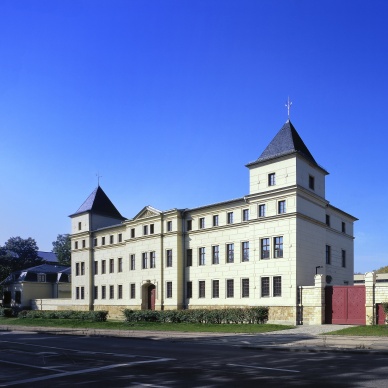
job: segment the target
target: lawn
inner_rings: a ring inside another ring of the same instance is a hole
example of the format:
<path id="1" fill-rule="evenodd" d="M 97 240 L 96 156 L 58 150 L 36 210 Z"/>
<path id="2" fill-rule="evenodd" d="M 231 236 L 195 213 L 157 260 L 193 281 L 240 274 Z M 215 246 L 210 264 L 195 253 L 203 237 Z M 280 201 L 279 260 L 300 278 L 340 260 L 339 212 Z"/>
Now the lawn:
<path id="1" fill-rule="evenodd" d="M 49 327 L 74 328 L 106 329 L 113 330 L 139 330 L 162 331 L 193 332 L 207 332 L 230 333 L 263 333 L 294 328 L 294 326 L 267 324 L 194 324 L 182 323 L 178 324 L 172 323 L 143 322 L 137 323 L 128 323 L 120 321 L 94 322 L 66 319 L 54 319 L 0 318 L 0 325 L 10 325 Z"/>
<path id="2" fill-rule="evenodd" d="M 388 325 L 372 325 L 370 326 L 357 326 L 346 328 L 340 330 L 327 333 L 326 334 L 326 335 L 330 335 L 353 336 L 377 336 L 384 337 L 388 336 Z"/>

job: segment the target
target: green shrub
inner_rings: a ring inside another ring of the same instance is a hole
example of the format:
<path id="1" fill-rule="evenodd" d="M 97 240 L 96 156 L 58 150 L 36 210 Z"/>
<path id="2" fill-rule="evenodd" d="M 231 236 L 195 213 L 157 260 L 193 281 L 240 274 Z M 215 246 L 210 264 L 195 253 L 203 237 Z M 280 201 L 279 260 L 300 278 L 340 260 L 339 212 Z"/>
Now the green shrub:
<path id="1" fill-rule="evenodd" d="M 203 309 L 179 310 L 154 311 L 156 310 L 137 310 L 125 309 L 123 312 L 126 322 L 152 322 L 175 323 L 194 323 L 199 324 L 203 323 L 218 324 L 228 324 L 232 323 L 237 324 L 264 324 L 268 319 L 268 307 L 247 307 L 244 308 Z"/>
<path id="2" fill-rule="evenodd" d="M 0 307 L 0 317 L 12 317 L 14 316 L 14 312 L 12 308 L 8 308 Z"/>
<path id="3" fill-rule="evenodd" d="M 72 310 L 56 311 L 32 310 L 24 310 L 18 313 L 18 318 L 43 319 L 69 319 L 89 321 L 96 322 L 105 322 L 107 319 L 108 311 L 76 311 Z"/>

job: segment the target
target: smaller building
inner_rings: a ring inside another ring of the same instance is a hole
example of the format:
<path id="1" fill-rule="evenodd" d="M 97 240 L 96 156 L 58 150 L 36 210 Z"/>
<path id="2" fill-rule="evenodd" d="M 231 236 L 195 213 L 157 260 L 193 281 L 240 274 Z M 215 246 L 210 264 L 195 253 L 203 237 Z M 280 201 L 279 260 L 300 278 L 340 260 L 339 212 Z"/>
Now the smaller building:
<path id="1" fill-rule="evenodd" d="M 6 307 L 14 307 L 19 309 L 30 308 L 32 299 L 61 298 L 71 298 L 71 268 L 61 265 L 43 264 L 31 268 L 11 273 L 0 285 L 3 286 L 3 305 Z"/>

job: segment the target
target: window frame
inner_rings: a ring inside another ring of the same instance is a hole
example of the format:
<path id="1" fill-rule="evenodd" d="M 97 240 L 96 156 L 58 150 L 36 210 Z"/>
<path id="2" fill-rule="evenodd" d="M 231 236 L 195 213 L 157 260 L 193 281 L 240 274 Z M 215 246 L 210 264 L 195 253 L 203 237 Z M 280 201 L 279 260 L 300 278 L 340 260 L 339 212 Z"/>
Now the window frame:
<path id="1" fill-rule="evenodd" d="M 166 298 L 172 298 L 172 281 L 167 281 L 166 284 Z"/>
<path id="2" fill-rule="evenodd" d="M 243 209 L 242 212 L 242 221 L 245 222 L 249 221 L 249 209 Z"/>
<path id="3" fill-rule="evenodd" d="M 278 214 L 285 214 L 286 212 L 286 200 L 279 200 L 278 203 Z"/>
<path id="4" fill-rule="evenodd" d="M 241 260 L 243 262 L 249 262 L 249 241 L 243 241 L 241 244 L 241 251 L 242 255 Z"/>
<path id="5" fill-rule="evenodd" d="M 227 212 L 227 224 L 233 224 L 234 222 L 234 218 L 233 211 L 231 212 Z"/>
<path id="6" fill-rule="evenodd" d="M 264 204 L 259 204 L 258 207 L 258 216 L 259 218 L 263 218 L 266 217 L 266 205 Z"/>
<path id="7" fill-rule="evenodd" d="M 187 249 L 186 250 L 186 267 L 191 267 L 193 262 L 193 253 L 192 255 L 193 249 L 191 248 Z"/>
<path id="8" fill-rule="evenodd" d="M 226 279 L 226 298 L 234 298 L 234 279 Z"/>
<path id="9" fill-rule="evenodd" d="M 207 265 L 206 264 L 206 251 L 205 247 L 199 247 L 198 250 L 198 265 L 201 266 Z"/>
<path id="10" fill-rule="evenodd" d="M 166 252 L 166 267 L 173 267 L 173 260 L 172 253 L 172 249 L 167 249 Z"/>
<path id="11" fill-rule="evenodd" d="M 241 281 L 241 297 L 244 298 L 249 298 L 250 296 L 249 279 L 250 278 L 243 278 Z"/>
<path id="12" fill-rule="evenodd" d="M 212 225 L 213 227 L 218 226 L 219 226 L 219 215 L 217 214 L 215 215 L 213 215 L 212 220 Z"/>
<path id="13" fill-rule="evenodd" d="M 273 186 L 277 185 L 276 184 L 276 173 L 269 173 L 268 176 L 268 187 Z"/>
<path id="14" fill-rule="evenodd" d="M 206 298 L 206 284 L 204 280 L 199 280 L 198 283 L 198 298 Z"/>
<path id="15" fill-rule="evenodd" d="M 284 256 L 284 241 L 283 236 L 275 236 L 273 239 L 273 244 L 274 248 L 273 257 L 276 259 L 285 257 Z"/>
<path id="16" fill-rule="evenodd" d="M 260 282 L 260 291 L 261 297 L 270 297 L 270 277 L 266 276 L 262 276 Z"/>
<path id="17" fill-rule="evenodd" d="M 272 285 L 273 293 L 273 297 L 281 297 L 282 295 L 282 280 L 281 276 L 273 276 L 272 279 Z"/>
<path id="18" fill-rule="evenodd" d="M 219 259 L 220 255 L 219 254 L 219 245 L 212 245 L 212 264 L 216 264 L 215 265 L 219 264 Z"/>
<path id="19" fill-rule="evenodd" d="M 146 252 L 142 252 L 142 269 L 148 269 L 148 253 Z"/>
<path id="20" fill-rule="evenodd" d="M 332 252 L 331 251 L 331 246 L 326 244 L 325 253 L 325 262 L 327 265 L 331 265 Z"/>

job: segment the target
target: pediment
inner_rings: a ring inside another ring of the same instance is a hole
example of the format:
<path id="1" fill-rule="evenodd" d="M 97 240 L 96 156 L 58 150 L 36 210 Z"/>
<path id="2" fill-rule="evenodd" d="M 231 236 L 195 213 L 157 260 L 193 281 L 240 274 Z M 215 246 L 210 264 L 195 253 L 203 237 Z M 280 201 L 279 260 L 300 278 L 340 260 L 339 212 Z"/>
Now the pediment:
<path id="1" fill-rule="evenodd" d="M 133 218 L 136 219 L 143 219 L 152 217 L 157 216 L 161 214 L 161 211 L 158 210 L 150 206 L 146 206 Z"/>

